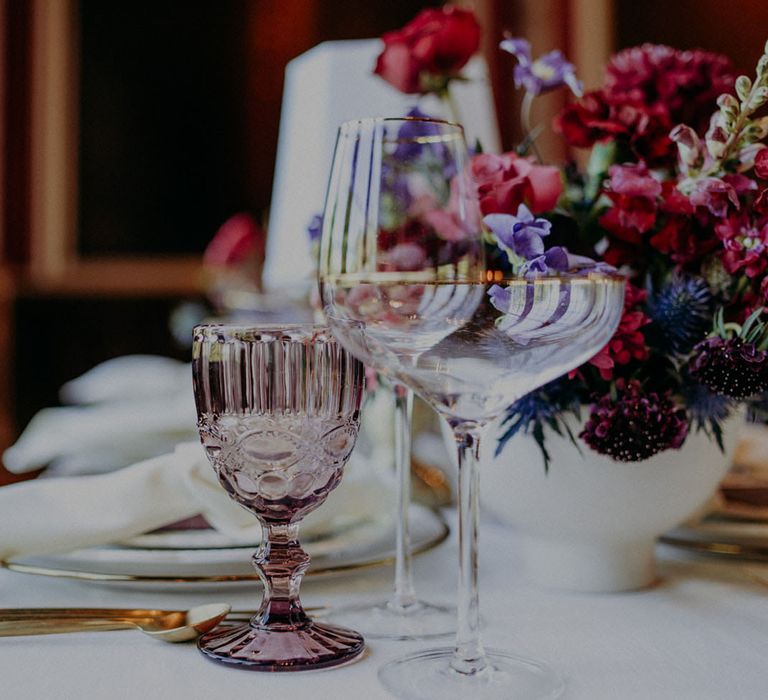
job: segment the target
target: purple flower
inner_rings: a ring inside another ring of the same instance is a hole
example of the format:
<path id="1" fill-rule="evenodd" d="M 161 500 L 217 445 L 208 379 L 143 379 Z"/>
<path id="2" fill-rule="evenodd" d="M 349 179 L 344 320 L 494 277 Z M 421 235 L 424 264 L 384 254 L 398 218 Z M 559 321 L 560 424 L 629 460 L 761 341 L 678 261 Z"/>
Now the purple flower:
<path id="1" fill-rule="evenodd" d="M 550 271 L 556 271 L 563 272 L 569 270 L 568 257 L 568 251 L 563 247 L 557 246 L 551 248 L 541 255 L 528 261 L 524 268 L 523 273 L 535 273 L 544 274 Z"/>
<path id="2" fill-rule="evenodd" d="M 439 136 L 441 127 L 437 124 L 432 124 L 417 120 L 434 119 L 415 106 L 404 116 L 413 121 L 404 121 L 397 131 L 397 140 L 398 144 L 393 154 L 396 160 L 407 160 L 419 157 L 426 146 L 435 151 L 444 149 L 444 144 L 440 143 L 429 144 L 419 143 L 417 139 L 424 136 Z"/>
<path id="3" fill-rule="evenodd" d="M 536 218 L 524 204 L 520 204 L 516 216 L 508 214 L 489 214 L 483 220 L 495 236 L 501 247 L 526 260 L 538 257 L 544 253 L 543 237 L 549 235 L 551 228 L 551 222 L 542 218 Z"/>
<path id="4" fill-rule="evenodd" d="M 514 70 L 514 78 L 516 87 L 523 87 L 529 93 L 537 96 L 565 85 L 578 97 L 582 97 L 583 85 L 576 77 L 574 65 L 567 61 L 561 51 L 553 50 L 541 56 L 535 60 L 531 60 L 531 49 L 530 44 L 526 39 L 507 37 L 500 44 L 501 49 L 510 53 L 516 58 L 518 62 Z"/>
<path id="5" fill-rule="evenodd" d="M 571 254 L 566 247 L 556 246 L 545 250 L 543 238 L 550 234 L 551 222 L 542 218 L 536 218 L 524 204 L 520 204 L 516 216 L 505 214 L 490 214 L 482 219 L 494 235 L 500 247 L 525 261 L 520 270 L 521 275 L 536 274 L 545 274 L 549 272 L 586 271 L 615 272 L 615 268 L 604 263 L 595 262 L 592 258 Z"/>
<path id="6" fill-rule="evenodd" d="M 626 383 L 620 378 L 616 383 L 615 395 L 607 394 L 600 398 L 592 407 L 590 417 L 579 437 L 594 450 L 617 461 L 628 462 L 642 461 L 666 449 L 680 449 L 688 434 L 688 417 L 685 409 L 675 403 L 670 392 L 647 391 L 636 379 Z"/>
<path id="7" fill-rule="evenodd" d="M 550 272 L 566 272 L 570 271 L 581 272 L 593 272 L 612 273 L 616 272 L 615 268 L 605 263 L 595 261 L 588 257 L 572 254 L 564 246 L 553 246 L 541 255 L 527 261 L 521 268 L 521 274 L 525 275 L 534 274 L 546 274 Z"/>
<path id="8" fill-rule="evenodd" d="M 312 218 L 307 228 L 307 232 L 310 243 L 313 243 L 319 240 L 321 235 L 323 223 L 323 214 L 315 214 Z"/>
<path id="9" fill-rule="evenodd" d="M 511 292 L 509 289 L 505 289 L 498 285 L 493 285 L 487 292 L 488 295 L 492 304 L 495 308 L 505 314 L 509 309 L 511 298 Z"/>
<path id="10" fill-rule="evenodd" d="M 725 338 L 717 336 L 700 341 L 694 348 L 694 355 L 689 364 L 689 374 L 694 379 L 716 393 L 740 400 L 765 392 L 768 388 L 768 352 L 760 349 L 752 342 L 746 342 L 742 337 Z"/>

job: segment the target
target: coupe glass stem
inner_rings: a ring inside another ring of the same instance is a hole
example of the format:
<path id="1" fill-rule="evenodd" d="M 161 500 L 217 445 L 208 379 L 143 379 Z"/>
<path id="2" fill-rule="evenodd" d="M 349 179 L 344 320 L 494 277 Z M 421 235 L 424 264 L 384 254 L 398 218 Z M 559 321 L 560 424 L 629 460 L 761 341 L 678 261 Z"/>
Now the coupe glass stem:
<path id="1" fill-rule="evenodd" d="M 263 532 L 262 545 L 253 557 L 254 564 L 264 585 L 264 594 L 260 608 L 252 619 L 252 625 L 274 628 L 299 626 L 309 621 L 299 600 L 299 590 L 302 577 L 309 565 L 310 557 L 302 548 L 298 541 L 299 523 L 262 522 Z"/>
<path id="2" fill-rule="evenodd" d="M 456 644 L 450 664 L 455 671 L 467 675 L 474 675 L 484 670 L 488 665 L 480 634 L 478 579 L 478 552 L 479 482 L 477 464 L 479 445 L 479 426 L 473 423 L 461 423 L 453 426 L 458 450 L 459 550 L 458 613 Z"/>
<path id="3" fill-rule="evenodd" d="M 398 488 L 397 498 L 396 549 L 395 574 L 395 587 L 393 599 L 387 604 L 395 611 L 404 613 L 417 602 L 413 581 L 409 517 L 409 509 L 411 498 L 411 472 L 410 468 L 411 448 L 411 431 L 414 395 L 411 390 L 396 383 L 393 389 L 395 404 L 395 469 Z"/>

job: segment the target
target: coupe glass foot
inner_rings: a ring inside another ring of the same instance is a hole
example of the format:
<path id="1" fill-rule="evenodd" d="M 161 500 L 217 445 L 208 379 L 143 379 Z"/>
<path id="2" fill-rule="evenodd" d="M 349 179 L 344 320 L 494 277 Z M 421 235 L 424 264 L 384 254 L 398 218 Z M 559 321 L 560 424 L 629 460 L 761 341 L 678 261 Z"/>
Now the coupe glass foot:
<path id="1" fill-rule="evenodd" d="M 319 622 L 308 622 L 305 626 L 289 629 L 281 629 L 258 627 L 247 624 L 235 627 L 221 627 L 201 636 L 198 641 L 198 647 L 202 653 L 216 662 L 256 671 L 289 671 L 312 670 L 330 667 L 350 662 L 359 656 L 364 650 L 364 641 L 361 635 L 349 629 Z"/>
<path id="2" fill-rule="evenodd" d="M 524 698 L 528 700 L 554 700 L 561 697 L 565 688 L 562 679 L 546 665 L 494 649 L 486 650 L 488 665 L 484 670 L 472 675 L 458 673 L 450 665 L 454 649 L 448 647 L 409 655 L 388 663 L 379 669 L 379 679 L 386 689 L 401 700 L 468 700 L 508 700 L 512 698 Z"/>
<path id="3" fill-rule="evenodd" d="M 456 624 L 456 608 L 452 606 L 441 606 L 419 601 L 405 607 L 396 606 L 390 601 L 383 601 L 377 604 L 363 604 L 332 609 L 328 617 L 333 623 L 360 629 L 367 639 L 385 639 L 402 641 L 431 639 L 455 634 Z"/>

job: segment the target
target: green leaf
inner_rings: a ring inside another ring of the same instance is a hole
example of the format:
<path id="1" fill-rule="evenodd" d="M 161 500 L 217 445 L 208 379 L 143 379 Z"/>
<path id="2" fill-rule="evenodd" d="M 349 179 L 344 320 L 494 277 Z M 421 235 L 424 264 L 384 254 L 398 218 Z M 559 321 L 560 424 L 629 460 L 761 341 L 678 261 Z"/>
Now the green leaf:
<path id="1" fill-rule="evenodd" d="M 741 329 L 739 335 L 741 338 L 745 338 L 749 335 L 752 328 L 759 320 L 759 318 L 763 312 L 762 307 L 752 312 L 746 320 Z M 761 332 L 762 330 L 759 323 L 758 327 Z"/>

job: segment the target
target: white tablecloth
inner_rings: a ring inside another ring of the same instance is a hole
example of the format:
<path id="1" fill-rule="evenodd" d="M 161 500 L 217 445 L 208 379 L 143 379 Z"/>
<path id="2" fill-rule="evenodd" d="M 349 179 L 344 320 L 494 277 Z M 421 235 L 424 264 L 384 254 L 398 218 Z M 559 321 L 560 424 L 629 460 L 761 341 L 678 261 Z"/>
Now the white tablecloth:
<path id="1" fill-rule="evenodd" d="M 481 529 L 481 598 L 486 643 L 548 662 L 565 676 L 569 700 L 760 700 L 768 697 L 768 587 L 755 581 L 743 563 L 687 559 L 670 549 L 660 547 L 660 582 L 650 590 L 621 594 L 577 594 L 540 590 L 526 583 L 520 573 L 514 533 L 494 522 L 484 522 Z M 193 645 L 170 645 L 130 631 L 0 639 L 0 697 L 10 700 L 86 700 L 234 698 L 311 698 L 315 700 L 378 700 L 390 697 L 378 684 L 376 670 L 384 662 L 426 644 L 371 641 L 367 655 L 360 662 L 338 669 L 302 673 L 262 674 L 221 667 L 203 658 Z M 252 608 L 258 603 L 259 591 L 225 589 L 212 593 L 140 592 L 0 571 L 0 606 L 78 606 L 181 607 L 223 599 L 237 608 Z M 303 597 L 306 605 L 330 604 L 375 598 L 389 591 L 391 571 L 383 569 L 349 577 L 304 582 Z M 430 598 L 448 600 L 454 595 L 456 554 L 454 539 L 415 560 L 418 591 Z"/>

